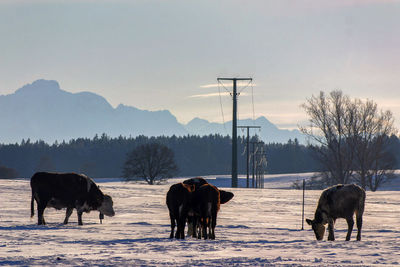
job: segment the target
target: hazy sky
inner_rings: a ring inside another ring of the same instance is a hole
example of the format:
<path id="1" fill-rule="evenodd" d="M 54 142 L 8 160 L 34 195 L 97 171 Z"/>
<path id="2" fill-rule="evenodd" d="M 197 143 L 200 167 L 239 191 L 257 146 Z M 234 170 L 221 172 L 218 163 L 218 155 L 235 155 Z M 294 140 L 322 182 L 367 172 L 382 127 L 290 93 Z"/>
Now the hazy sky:
<path id="1" fill-rule="evenodd" d="M 381 108 L 393 110 L 396 118 L 396 126 L 400 125 L 400 1 L 378 0 L 262 0 L 258 1 L 246 0 L 200 0 L 196 1 L 144 0 L 140 1 L 102 0 L 0 0 L 0 94 L 9 94 L 24 85 L 40 78 L 57 80 L 63 89 L 71 92 L 90 91 L 105 97 L 114 107 L 121 103 L 149 110 L 169 109 L 183 124 L 196 117 L 222 123 L 218 88 L 214 86 L 217 77 L 254 77 L 254 86 L 244 89 L 239 99 L 239 118 L 251 118 L 253 114 L 253 97 L 255 116 L 263 115 L 280 127 L 293 128 L 307 118 L 299 105 L 313 94 L 318 94 L 319 90 L 330 91 L 339 88 L 352 97 L 374 99 Z M 226 122 L 231 119 L 231 99 L 229 95 L 222 95 L 222 104 Z"/>

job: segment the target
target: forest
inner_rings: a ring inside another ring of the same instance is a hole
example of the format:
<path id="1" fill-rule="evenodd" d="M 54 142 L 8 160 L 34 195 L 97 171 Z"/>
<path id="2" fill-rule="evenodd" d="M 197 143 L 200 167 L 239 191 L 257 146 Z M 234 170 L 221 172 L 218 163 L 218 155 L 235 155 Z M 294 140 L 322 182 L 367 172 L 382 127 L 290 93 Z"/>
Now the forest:
<path id="1" fill-rule="evenodd" d="M 83 138 L 73 139 L 67 142 L 48 144 L 42 141 L 32 142 L 28 139 L 15 144 L 0 144 L 0 178 L 25 177 L 30 177 L 37 171 L 76 172 L 83 173 L 93 178 L 122 177 L 123 167 L 128 153 L 138 146 L 147 143 L 159 143 L 167 146 L 173 151 L 178 169 L 177 176 L 192 176 L 230 174 L 231 170 L 231 138 L 227 136 L 216 135 L 200 136 L 172 136 L 148 137 L 144 136 L 112 138 L 104 134 L 90 138 Z M 267 174 L 285 173 L 316 172 L 321 170 L 319 162 L 313 154 L 313 149 L 309 146 L 302 145 L 295 139 L 284 144 L 276 143 L 262 144 L 267 160 Z M 238 136 L 238 174 L 246 174 L 246 139 Z M 399 168 L 400 144 L 399 138 L 394 135 L 389 138 L 389 147 L 397 160 L 396 168 Z M 250 144 L 250 155 L 252 155 L 252 148 Z"/>
<path id="2" fill-rule="evenodd" d="M 148 143 L 159 143 L 167 146 L 173 151 L 178 169 L 177 176 L 190 176 L 227 174 L 231 173 L 231 138 L 227 136 L 216 135 L 200 136 L 172 136 L 148 137 L 144 136 L 112 138 L 104 134 L 90 138 L 83 138 L 73 139 L 67 142 L 48 144 L 43 141 L 32 142 L 28 139 L 14 144 L 0 144 L 0 171 L 2 178 L 13 177 L 30 177 L 37 171 L 77 172 L 86 174 L 91 177 L 97 178 L 110 177 L 121 177 L 127 154 L 140 145 Z M 296 139 L 285 144 L 272 143 L 263 145 L 263 149 L 267 159 L 267 173 L 286 173 L 319 171 L 319 165 L 312 155 L 312 151 L 306 146 L 299 144 Z M 238 137 L 238 168 L 239 174 L 246 174 L 246 141 L 245 137 Z M 252 155 L 252 148 L 250 144 L 250 155 Z"/>

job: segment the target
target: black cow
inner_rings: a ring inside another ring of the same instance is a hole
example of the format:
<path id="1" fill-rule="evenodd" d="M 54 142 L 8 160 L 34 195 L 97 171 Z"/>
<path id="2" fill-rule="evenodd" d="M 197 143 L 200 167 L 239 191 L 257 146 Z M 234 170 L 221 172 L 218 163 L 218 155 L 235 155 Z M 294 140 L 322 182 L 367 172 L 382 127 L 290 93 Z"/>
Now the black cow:
<path id="1" fill-rule="evenodd" d="M 174 229 L 177 224 L 177 230 L 174 238 L 180 239 L 185 239 L 184 230 L 188 213 L 191 207 L 192 195 L 193 190 L 194 192 L 194 185 L 190 185 L 181 183 L 176 184 L 172 185 L 167 193 L 166 199 L 166 203 L 168 208 L 171 222 L 171 229 L 170 238 L 174 237 Z"/>
<path id="2" fill-rule="evenodd" d="M 72 173 L 59 173 L 37 172 L 32 177 L 30 183 L 32 189 L 31 208 L 31 217 L 34 217 L 34 199 L 37 203 L 38 217 L 38 225 L 46 224 L 43 215 L 43 214 L 46 207 L 53 207 L 57 209 L 67 208 L 64 224 L 67 224 L 69 218 L 72 213 L 74 208 L 77 210 L 78 220 L 78 224 L 82 226 L 82 213 L 97 210 L 100 212 L 100 219 L 103 213 L 108 216 L 114 216 L 113 202 L 111 197 L 102 193 L 102 192 L 93 180 L 84 175 Z"/>
<path id="3" fill-rule="evenodd" d="M 325 229 L 324 225 L 328 223 L 328 229 L 329 231 L 328 240 L 333 241 L 335 240 L 334 235 L 334 224 L 337 218 L 343 218 L 347 220 L 348 228 L 346 239 L 346 241 L 349 241 L 352 233 L 354 222 L 353 218 L 354 212 L 356 215 L 356 221 L 358 230 L 357 237 L 357 241 L 361 241 L 362 215 L 363 217 L 365 199 L 366 195 L 364 190 L 360 187 L 353 184 L 347 185 L 338 185 L 325 189 L 322 193 L 319 200 L 315 215 L 313 220 L 306 219 L 307 223 L 312 226 L 317 240 L 322 240 L 324 235 Z"/>
<path id="4" fill-rule="evenodd" d="M 215 230 L 217 218 L 217 214 L 220 208 L 220 192 L 217 187 L 209 184 L 205 184 L 195 191 L 193 199 L 193 209 L 195 216 L 197 219 L 193 226 L 194 231 L 198 229 L 198 236 L 199 240 L 202 236 L 206 239 L 209 237 L 211 239 L 215 239 Z M 208 228 L 208 233 L 206 232 Z"/>
<path id="5" fill-rule="evenodd" d="M 196 199 L 193 203 L 192 207 L 188 215 L 188 236 L 197 237 L 201 237 L 202 232 L 199 230 L 197 235 L 197 228 L 201 229 L 202 225 L 200 224 L 202 219 L 200 213 L 201 207 L 204 203 L 208 203 L 209 195 L 197 193 L 200 188 L 204 185 L 210 185 L 204 178 L 200 177 L 191 178 L 183 181 L 184 184 L 193 185 L 195 186 L 195 191 L 194 195 Z M 234 194 L 230 192 L 223 190 L 219 189 L 215 186 L 211 186 L 219 191 L 219 203 L 215 205 L 217 205 L 219 211 L 219 205 L 227 203 L 231 199 L 233 198 Z M 209 235 L 210 237 L 212 236 L 215 238 L 214 230 L 215 226 L 212 230 L 213 235 Z M 216 222 L 216 213 L 215 215 L 215 224 Z M 194 207 L 195 204 L 198 207 Z M 211 228 L 208 226 L 209 230 Z"/>

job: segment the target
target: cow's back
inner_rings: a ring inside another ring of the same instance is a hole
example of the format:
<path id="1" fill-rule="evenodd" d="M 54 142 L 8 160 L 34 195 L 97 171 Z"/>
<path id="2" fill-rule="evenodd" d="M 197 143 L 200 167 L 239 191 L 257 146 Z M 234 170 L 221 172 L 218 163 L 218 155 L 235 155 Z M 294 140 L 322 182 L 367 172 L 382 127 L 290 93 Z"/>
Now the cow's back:
<path id="1" fill-rule="evenodd" d="M 337 185 L 324 190 L 320 197 L 318 207 L 325 210 L 329 211 L 330 215 L 335 218 L 344 218 L 352 216 L 354 212 L 364 208 L 365 195 L 365 191 L 357 185 L 351 184 L 345 185 Z"/>
<path id="2" fill-rule="evenodd" d="M 42 172 L 38 172 L 33 175 L 31 179 L 31 183 L 32 193 L 40 198 L 53 199 L 51 198 L 57 199 L 67 204 L 68 203 L 72 205 L 78 199 L 83 195 L 87 194 L 87 193 L 93 185 L 92 181 L 88 178 L 84 176 L 73 173 L 61 173 L 63 174 L 56 173 Z"/>
<path id="3" fill-rule="evenodd" d="M 183 184 L 192 185 L 196 186 L 195 187 L 195 190 L 197 190 L 203 185 L 208 184 L 208 183 L 204 178 L 200 177 L 194 177 L 196 178 L 191 178 L 184 181 L 183 180 Z"/>
<path id="4" fill-rule="evenodd" d="M 179 208 L 179 206 L 183 204 L 190 205 L 191 200 L 191 196 L 190 195 L 193 190 L 193 186 L 187 185 L 182 183 L 179 183 L 172 185 L 167 193 L 166 199 L 166 203 L 170 211 L 174 211 Z"/>

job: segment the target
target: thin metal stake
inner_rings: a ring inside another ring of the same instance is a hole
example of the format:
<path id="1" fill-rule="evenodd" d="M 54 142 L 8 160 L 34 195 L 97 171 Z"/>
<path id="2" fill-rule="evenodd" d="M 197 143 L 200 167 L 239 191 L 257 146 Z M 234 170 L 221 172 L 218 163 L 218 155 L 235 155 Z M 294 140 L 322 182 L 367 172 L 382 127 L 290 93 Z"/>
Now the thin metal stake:
<path id="1" fill-rule="evenodd" d="M 305 198 L 305 179 L 303 179 L 303 195 L 302 210 L 302 226 L 301 230 L 304 230 L 304 214 Z"/>

